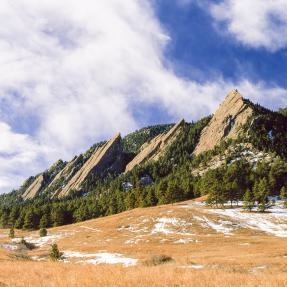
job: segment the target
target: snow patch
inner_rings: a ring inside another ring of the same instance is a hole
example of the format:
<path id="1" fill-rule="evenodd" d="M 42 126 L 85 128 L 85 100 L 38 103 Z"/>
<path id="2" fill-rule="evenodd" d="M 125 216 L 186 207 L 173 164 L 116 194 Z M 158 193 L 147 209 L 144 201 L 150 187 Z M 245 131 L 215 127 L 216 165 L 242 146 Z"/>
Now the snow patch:
<path id="1" fill-rule="evenodd" d="M 108 252 L 93 253 L 89 254 L 85 253 L 70 251 L 65 251 L 64 254 L 64 258 L 91 258 L 89 259 L 83 260 L 76 262 L 79 263 L 83 263 L 96 265 L 101 264 L 121 264 L 126 267 L 130 266 L 134 266 L 137 264 L 138 260 L 136 259 L 125 257 L 121 254 L 117 253 L 106 253 Z"/>
<path id="2" fill-rule="evenodd" d="M 232 222 L 228 221 L 219 220 L 218 223 L 215 222 L 206 218 L 205 216 L 201 217 L 197 216 L 193 216 L 193 218 L 201 222 L 203 227 L 207 227 L 211 228 L 216 231 L 216 232 L 221 233 L 228 235 L 229 235 L 233 234 L 230 232 L 234 229 L 233 228 L 226 226 L 232 224 Z"/>
<path id="3" fill-rule="evenodd" d="M 219 214 L 231 218 L 243 228 L 248 228 L 265 232 L 272 235 L 279 237 L 287 237 L 287 210 L 280 205 L 276 205 L 269 210 L 269 212 L 263 213 L 255 213 L 243 212 L 242 208 L 237 208 L 221 210 L 217 209 L 209 209 L 208 212 Z"/>

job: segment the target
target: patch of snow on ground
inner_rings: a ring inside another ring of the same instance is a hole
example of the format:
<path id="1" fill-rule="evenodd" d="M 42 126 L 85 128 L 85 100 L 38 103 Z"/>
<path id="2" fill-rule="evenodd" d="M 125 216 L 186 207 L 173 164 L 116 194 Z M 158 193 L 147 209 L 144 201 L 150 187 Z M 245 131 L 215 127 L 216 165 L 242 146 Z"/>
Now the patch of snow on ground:
<path id="1" fill-rule="evenodd" d="M 9 251 L 13 251 L 17 250 L 18 246 L 17 248 L 17 245 L 13 244 L 1 244 L 0 247 L 4 249 Z"/>
<path id="2" fill-rule="evenodd" d="M 258 271 L 266 269 L 266 266 L 264 265 L 262 266 L 258 266 L 254 267 L 249 270 L 250 273 L 257 273 Z"/>
<path id="3" fill-rule="evenodd" d="M 255 213 L 243 212 L 242 208 L 224 209 L 226 210 L 214 209 L 209 209 L 208 212 L 219 214 L 231 218 L 243 228 L 248 228 L 256 230 L 259 230 L 278 237 L 287 237 L 287 209 L 277 205 L 271 208 L 269 212 L 263 213 Z"/>
<path id="4" fill-rule="evenodd" d="M 155 220 L 159 223 L 157 223 L 154 225 L 154 229 L 152 230 L 152 234 L 158 233 L 171 234 L 175 232 L 171 230 L 167 227 L 168 225 L 177 226 L 179 222 L 180 221 L 176 218 L 172 218 L 162 217 L 164 218 L 159 218 Z"/>
<path id="5" fill-rule="evenodd" d="M 195 240 L 190 239 L 186 238 L 188 239 L 180 239 L 175 241 L 174 243 L 177 244 L 187 244 L 192 242 Z"/>
<path id="6" fill-rule="evenodd" d="M 179 267 L 184 268 L 190 269 L 188 268 L 193 269 L 201 269 L 205 267 L 203 265 L 195 264 L 191 264 L 193 265 L 181 266 Z"/>
<path id="7" fill-rule="evenodd" d="M 101 232 L 101 230 L 96 228 L 92 228 L 87 226 L 80 226 L 80 228 L 82 228 L 93 231 L 100 232 Z"/>
<path id="8" fill-rule="evenodd" d="M 64 232 L 66 233 L 59 233 L 51 235 L 48 235 L 44 237 L 39 237 L 34 236 L 24 237 L 24 240 L 28 242 L 33 244 L 38 247 L 41 247 L 48 244 L 51 244 L 57 241 L 62 238 L 72 235 L 74 234 L 72 233 Z M 16 243 L 20 243 L 22 239 L 23 238 L 15 238 L 11 240 Z"/>
<path id="9" fill-rule="evenodd" d="M 69 251 L 65 251 L 64 254 L 64 258 L 91 258 L 89 259 L 83 260 L 76 262 L 79 263 L 84 263 L 97 265 L 98 264 L 121 264 L 126 267 L 136 265 L 138 261 L 137 259 L 129 258 L 125 257 L 121 254 L 117 253 L 111 253 L 103 252 L 90 254 L 77 252 Z"/>
<path id="10" fill-rule="evenodd" d="M 201 222 L 203 227 L 207 227 L 211 228 L 216 231 L 216 232 L 221 233 L 228 235 L 233 234 L 230 232 L 234 229 L 226 225 L 230 225 L 233 223 L 229 221 L 227 221 L 219 220 L 219 223 L 217 223 L 213 221 L 206 218 L 205 216 L 201 217 L 197 216 L 193 216 L 193 218 Z"/>

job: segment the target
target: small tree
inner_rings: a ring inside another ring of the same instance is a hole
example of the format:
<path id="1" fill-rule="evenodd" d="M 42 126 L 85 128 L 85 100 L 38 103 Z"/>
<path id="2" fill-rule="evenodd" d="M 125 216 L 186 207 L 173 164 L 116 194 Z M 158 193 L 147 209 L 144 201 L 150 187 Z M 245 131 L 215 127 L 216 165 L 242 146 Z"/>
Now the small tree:
<path id="1" fill-rule="evenodd" d="M 58 247 L 56 243 L 55 243 L 53 244 L 52 244 L 49 256 L 52 261 L 57 261 L 61 259 L 63 255 L 63 253 L 59 251 Z"/>
<path id="2" fill-rule="evenodd" d="M 243 209 L 248 210 L 250 212 L 254 206 L 254 202 L 253 198 L 249 189 L 247 189 L 243 197 Z"/>
<path id="3" fill-rule="evenodd" d="M 15 236 L 15 232 L 13 227 L 11 227 L 9 233 L 9 237 L 13 239 Z"/>
<path id="4" fill-rule="evenodd" d="M 283 186 L 280 191 L 280 195 L 281 199 L 283 202 L 284 207 L 287 208 L 287 191 L 285 186 Z"/>
<path id="5" fill-rule="evenodd" d="M 47 236 L 47 229 L 45 228 L 41 228 L 39 232 L 40 236 L 40 237 L 44 237 Z"/>

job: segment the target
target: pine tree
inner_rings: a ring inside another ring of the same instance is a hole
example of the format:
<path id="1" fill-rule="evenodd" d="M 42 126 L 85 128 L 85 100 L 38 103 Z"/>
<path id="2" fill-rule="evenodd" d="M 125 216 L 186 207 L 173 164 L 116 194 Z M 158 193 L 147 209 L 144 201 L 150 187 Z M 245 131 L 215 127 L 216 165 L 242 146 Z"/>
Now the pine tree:
<path id="1" fill-rule="evenodd" d="M 258 203 L 258 210 L 261 212 L 263 212 L 270 207 L 268 197 L 270 193 L 270 191 L 267 180 L 265 177 L 261 179 L 254 185 L 254 190 L 253 192 L 254 196 Z"/>
<path id="2" fill-rule="evenodd" d="M 13 226 L 11 229 L 10 227 L 9 233 L 9 237 L 13 239 L 15 236 L 15 232 Z"/>
<path id="3" fill-rule="evenodd" d="M 254 201 L 252 197 L 251 193 L 249 189 L 247 189 L 243 197 L 243 201 L 244 201 L 243 205 L 243 209 L 250 211 L 251 211 L 254 206 Z"/>
<path id="4" fill-rule="evenodd" d="M 63 257 L 63 253 L 59 251 L 58 247 L 56 243 L 55 243 L 53 244 L 52 244 L 49 256 L 52 261 L 57 261 L 61 259 Z"/>
<path id="5" fill-rule="evenodd" d="M 283 202 L 284 207 L 287 208 L 287 191 L 285 186 L 283 186 L 280 191 L 280 195 L 281 199 Z"/>
<path id="6" fill-rule="evenodd" d="M 47 236 L 47 229 L 45 228 L 41 228 L 39 232 L 40 237 L 44 237 Z"/>

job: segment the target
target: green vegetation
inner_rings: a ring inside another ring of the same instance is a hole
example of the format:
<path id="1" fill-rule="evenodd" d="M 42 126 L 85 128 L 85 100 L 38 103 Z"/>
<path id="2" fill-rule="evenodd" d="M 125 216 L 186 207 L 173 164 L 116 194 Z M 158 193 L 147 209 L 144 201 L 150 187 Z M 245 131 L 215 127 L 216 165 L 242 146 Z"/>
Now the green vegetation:
<path id="1" fill-rule="evenodd" d="M 44 237 L 47 236 L 47 229 L 45 228 L 41 228 L 39 232 L 40 237 Z"/>
<path id="2" fill-rule="evenodd" d="M 138 207 L 145 207 L 176 202 L 193 198 L 202 195 L 207 195 L 207 203 L 216 207 L 223 207 L 227 203 L 232 206 L 243 200 L 245 209 L 250 211 L 255 210 L 263 212 L 273 204 L 269 200 L 270 196 L 281 195 L 287 207 L 287 162 L 287 118 L 283 115 L 255 106 L 255 113 L 243 128 L 243 132 L 237 140 L 226 140 L 212 150 L 195 157 L 192 154 L 198 142 L 202 129 L 208 124 L 210 117 L 205 118 L 195 123 L 186 124 L 174 143 L 169 148 L 165 154 L 156 162 L 152 161 L 136 167 L 131 171 L 120 175 L 108 173 L 101 175 L 93 176 L 83 185 L 82 192 L 73 192 L 65 199 L 50 198 L 50 192 L 41 195 L 32 200 L 23 201 L 19 196 L 22 191 L 15 191 L 8 195 L 0 195 L 0 226 L 30 229 L 48 228 L 113 214 Z M 123 138 L 123 145 L 126 153 L 132 156 L 145 141 L 168 129 L 171 125 L 161 125 L 140 130 Z M 248 162 L 240 157 L 246 143 L 251 143 L 257 150 L 268 152 L 271 160 Z M 209 169 L 200 176 L 193 175 L 192 171 L 200 167 L 206 167 L 215 156 L 224 159 L 224 164 L 214 169 Z M 82 155 L 79 166 L 81 166 L 93 149 Z M 143 184 L 141 177 L 149 177 L 153 184 Z M 123 187 L 123 183 L 129 183 L 132 187 L 127 190 Z M 66 183 L 60 180 L 57 184 Z"/>
<path id="3" fill-rule="evenodd" d="M 144 143 L 148 142 L 155 137 L 160 134 L 168 131 L 173 125 L 174 124 L 161 124 L 163 125 L 158 125 L 150 126 L 143 128 L 132 133 L 131 133 L 124 137 L 122 142 L 123 144 L 123 150 L 128 153 L 138 153 L 138 152 L 140 148 Z"/>
<path id="4" fill-rule="evenodd" d="M 57 261 L 61 259 L 62 259 L 63 255 L 63 253 L 59 251 L 58 247 L 56 243 L 54 243 L 53 245 L 52 243 L 51 249 L 49 255 L 50 259 L 53 261 Z"/>
<path id="5" fill-rule="evenodd" d="M 15 236 L 15 232 L 13 227 L 11 227 L 9 231 L 9 237 L 13 239 Z"/>

